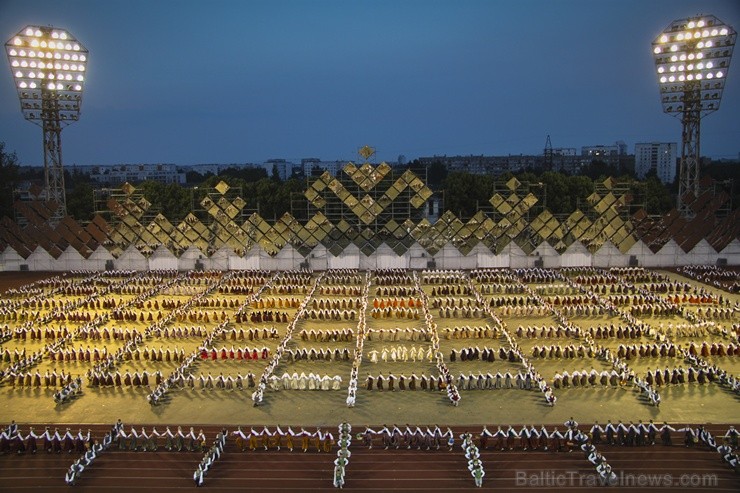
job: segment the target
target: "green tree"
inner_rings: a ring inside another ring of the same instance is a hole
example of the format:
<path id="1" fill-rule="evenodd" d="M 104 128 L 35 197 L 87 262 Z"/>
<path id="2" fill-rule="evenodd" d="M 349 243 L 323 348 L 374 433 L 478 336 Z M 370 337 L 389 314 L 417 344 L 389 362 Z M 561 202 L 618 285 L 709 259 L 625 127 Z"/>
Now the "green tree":
<path id="1" fill-rule="evenodd" d="M 0 142 L 0 217 L 6 216 L 10 218 L 14 218 L 13 207 L 14 196 L 13 192 L 19 177 L 19 168 L 17 156 L 15 152 L 6 152 L 4 142 Z"/>
<path id="2" fill-rule="evenodd" d="M 675 206 L 675 201 L 666 187 L 656 176 L 651 176 L 646 178 L 645 183 L 645 203 L 646 211 L 650 214 L 663 214 L 671 210 Z"/>
<path id="3" fill-rule="evenodd" d="M 239 178 L 247 182 L 255 182 L 261 179 L 268 177 L 267 171 L 263 167 L 245 166 L 239 167 L 230 167 L 221 171 L 219 175 L 223 177 L 230 176 L 228 177 Z"/>
<path id="4" fill-rule="evenodd" d="M 427 172 L 427 184 L 430 188 L 435 189 L 439 188 L 443 183 L 448 174 L 447 167 L 440 161 L 434 161 L 429 166 Z"/>
<path id="5" fill-rule="evenodd" d="M 571 205 L 571 200 L 568 194 L 568 182 L 565 175 L 556 172 L 546 171 L 540 177 L 541 182 L 545 185 L 546 203 L 547 208 L 551 213 L 556 214 L 572 212 Z"/>
<path id="6" fill-rule="evenodd" d="M 493 188 L 493 180 L 491 176 L 487 175 L 476 175 L 465 172 L 452 172 L 448 174 L 443 183 L 445 205 L 445 209 L 454 213 L 462 220 L 470 219 L 477 211 L 480 205 L 487 203 L 492 194 Z"/>
<path id="7" fill-rule="evenodd" d="M 578 209 L 583 209 L 587 207 L 586 200 L 595 190 L 594 183 L 588 176 L 576 175 L 567 178 L 568 192 L 570 200 L 570 209 L 564 212 L 570 213 Z"/>
<path id="8" fill-rule="evenodd" d="M 176 183 L 166 184 L 157 181 L 147 180 L 137 186 L 137 190 L 141 191 L 146 199 L 152 204 L 150 210 L 156 211 L 160 211 L 174 224 L 178 223 L 192 210 L 193 196 L 191 190 L 183 187 Z"/>
<path id="9" fill-rule="evenodd" d="M 203 174 L 194 170 L 186 171 L 186 183 L 190 185 L 196 185 L 202 183 L 206 179 L 214 175 L 210 171 Z"/>
<path id="10" fill-rule="evenodd" d="M 68 215 L 79 221 L 84 222 L 91 220 L 94 214 L 94 193 L 92 185 L 88 182 L 80 182 L 72 190 L 67 193 L 66 198 Z"/>

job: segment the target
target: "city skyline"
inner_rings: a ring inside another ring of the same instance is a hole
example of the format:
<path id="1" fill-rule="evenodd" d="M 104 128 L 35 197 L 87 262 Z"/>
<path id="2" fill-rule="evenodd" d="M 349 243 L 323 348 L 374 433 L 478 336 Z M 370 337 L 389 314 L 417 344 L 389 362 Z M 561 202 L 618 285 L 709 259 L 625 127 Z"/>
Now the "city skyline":
<path id="1" fill-rule="evenodd" d="M 681 142 L 681 121 L 662 113 L 649 43 L 675 18 L 711 13 L 738 30 L 740 9 L 733 1 L 574 1 L 414 2 L 219 2 L 219 9 L 201 2 L 79 1 L 66 3 L 5 1 L 0 6 L 0 29 L 6 41 L 27 24 L 53 25 L 71 31 L 91 52 L 81 120 L 63 131 L 64 166 L 162 162 L 189 165 L 204 163 L 256 163 L 275 158 L 297 161 L 308 156 L 328 160 L 359 160 L 355 150 L 366 144 L 376 147 L 378 162 L 438 155 L 541 154 L 548 134 L 555 149 L 614 143 Z M 22 119 L 7 59 L 0 80 L 0 138 L 24 165 L 42 165 L 41 131 Z M 720 110 L 702 121 L 702 155 L 715 158 L 738 157 L 740 79 L 731 66 Z"/>

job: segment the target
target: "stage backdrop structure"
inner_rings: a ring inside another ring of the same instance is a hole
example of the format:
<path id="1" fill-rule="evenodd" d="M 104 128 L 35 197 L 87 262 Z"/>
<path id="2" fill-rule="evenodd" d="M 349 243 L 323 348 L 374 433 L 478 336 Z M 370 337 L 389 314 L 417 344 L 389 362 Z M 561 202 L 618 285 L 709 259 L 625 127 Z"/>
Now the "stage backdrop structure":
<path id="1" fill-rule="evenodd" d="M 88 50 L 68 31 L 48 26 L 36 26 L 30 25 L 21 30 L 5 44 L 7 54 L 24 118 L 41 127 L 43 134 L 43 145 L 46 207 L 51 211 L 48 219 L 54 226 L 66 216 L 66 201 L 62 155 L 61 132 L 64 127 L 79 120 L 88 60 Z"/>
<path id="2" fill-rule="evenodd" d="M 692 217 L 697 213 L 692 205 L 701 194 L 700 165 L 700 136 L 701 118 L 719 109 L 736 39 L 736 31 L 711 14 L 675 20 L 656 38 L 652 44 L 662 103 L 664 112 L 681 118 L 682 127 L 682 145 L 679 178 L 678 210 L 684 217 Z"/>
<path id="3" fill-rule="evenodd" d="M 464 220 L 448 210 L 432 223 L 426 218 L 425 209 L 434 195 L 421 178 L 409 170 L 395 170 L 385 163 L 370 164 L 373 148 L 360 148 L 361 164 L 347 163 L 337 177 L 325 173 L 308 183 L 301 208 L 269 222 L 256 211 L 248 211 L 239 190 L 222 181 L 206 192 L 204 197 L 184 219 L 173 224 L 164 211 L 155 211 L 140 191 L 128 183 L 108 193 L 104 208 L 89 223 L 81 224 L 67 215 L 55 226 L 50 225 L 37 203 L 17 202 L 16 208 L 27 224 L 22 227 L 7 217 L 0 220 L 0 270 L 55 270 L 116 268 L 137 269 L 228 269 L 435 268 L 611 266 L 641 265 L 645 267 L 716 263 L 740 264 L 740 209 L 727 214 L 729 196 L 705 190 L 694 203 L 695 217 L 686 218 L 676 210 L 656 218 L 632 203 L 628 185 L 609 178 L 600 183 L 578 210 L 566 215 L 554 215 L 543 202 L 546 191 L 536 184 L 520 183 L 515 177 L 497 185 L 490 199 L 472 218 Z"/>

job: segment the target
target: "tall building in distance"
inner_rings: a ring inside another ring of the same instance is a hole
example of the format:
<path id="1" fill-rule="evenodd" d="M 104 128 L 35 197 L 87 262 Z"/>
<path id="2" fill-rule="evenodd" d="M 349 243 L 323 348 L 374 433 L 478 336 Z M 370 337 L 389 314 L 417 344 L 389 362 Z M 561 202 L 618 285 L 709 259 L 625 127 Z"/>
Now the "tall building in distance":
<path id="1" fill-rule="evenodd" d="M 644 179 L 649 172 L 655 171 L 661 182 L 665 184 L 670 184 L 674 182 L 676 178 L 677 164 L 677 143 L 635 143 L 635 172 L 638 178 Z"/>

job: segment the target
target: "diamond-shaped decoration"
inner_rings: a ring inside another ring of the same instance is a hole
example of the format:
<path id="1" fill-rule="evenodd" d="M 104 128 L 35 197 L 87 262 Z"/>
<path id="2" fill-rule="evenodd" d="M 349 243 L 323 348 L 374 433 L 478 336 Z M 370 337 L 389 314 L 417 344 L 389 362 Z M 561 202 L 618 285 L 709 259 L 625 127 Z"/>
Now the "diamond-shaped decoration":
<path id="1" fill-rule="evenodd" d="M 123 193 L 129 196 L 135 192 L 136 188 L 132 185 L 127 182 L 122 185 L 121 189 Z"/>
<path id="2" fill-rule="evenodd" d="M 514 191 L 522 184 L 514 177 L 513 177 L 508 181 L 506 183 L 506 187 L 513 192 Z"/>
<path id="3" fill-rule="evenodd" d="M 311 203 L 316 208 L 320 209 L 324 208 L 326 204 L 326 200 L 322 197 L 321 196 L 317 196 Z"/>
<path id="4" fill-rule="evenodd" d="M 144 211 L 148 210 L 151 205 L 151 203 L 143 196 L 137 201 L 137 205 Z"/>
<path id="5" fill-rule="evenodd" d="M 416 194 L 424 201 L 428 200 L 433 194 L 432 190 L 425 186 Z"/>
<path id="6" fill-rule="evenodd" d="M 498 193 L 496 193 L 490 198 L 489 202 L 494 208 L 498 210 L 499 206 L 506 200 Z"/>
<path id="7" fill-rule="evenodd" d="M 375 155 L 375 150 L 374 148 L 367 145 L 366 145 L 359 149 L 358 154 L 361 156 L 366 160 L 368 160 L 374 153 Z"/>
<path id="8" fill-rule="evenodd" d="M 422 206 L 425 202 L 424 198 L 423 200 L 419 195 L 414 195 L 410 200 L 411 205 L 415 208 L 418 208 Z"/>
<path id="9" fill-rule="evenodd" d="M 525 205 L 527 210 L 528 210 L 535 205 L 538 201 L 537 197 L 531 193 L 528 194 L 528 195 L 523 198 L 521 202 Z"/>
<path id="10" fill-rule="evenodd" d="M 320 197 L 320 194 L 312 187 L 308 187 L 304 193 L 304 197 L 305 197 L 310 201 L 308 202 L 312 202 L 318 197 Z"/>
<path id="11" fill-rule="evenodd" d="M 351 177 L 357 172 L 358 168 L 352 162 L 348 162 L 343 168 L 343 170 L 347 175 Z"/>
<path id="12" fill-rule="evenodd" d="M 209 210 L 215 206 L 215 204 L 211 198 L 207 196 L 200 202 L 200 204 L 205 210 Z"/>
<path id="13" fill-rule="evenodd" d="M 228 184 L 224 181 L 220 181 L 214 188 L 222 195 L 226 194 L 226 193 L 230 188 Z"/>

